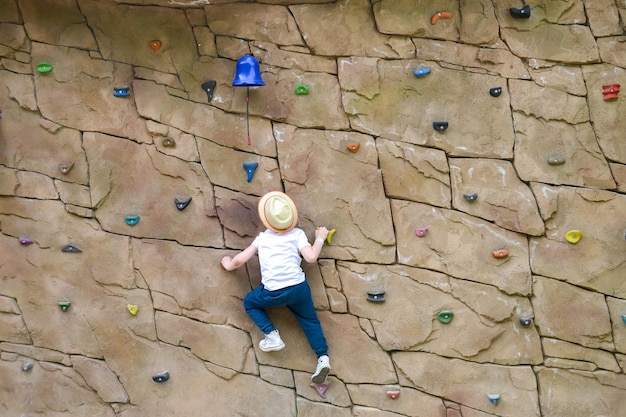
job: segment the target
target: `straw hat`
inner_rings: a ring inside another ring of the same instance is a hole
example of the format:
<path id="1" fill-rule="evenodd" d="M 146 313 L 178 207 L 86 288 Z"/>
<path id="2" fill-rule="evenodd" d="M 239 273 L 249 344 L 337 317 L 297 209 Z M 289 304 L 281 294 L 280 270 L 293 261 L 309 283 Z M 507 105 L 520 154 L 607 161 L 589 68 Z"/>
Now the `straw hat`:
<path id="1" fill-rule="evenodd" d="M 298 222 L 298 214 L 297 209 L 293 201 L 286 194 L 276 191 L 268 193 L 261 198 L 258 204 L 258 213 L 261 220 L 266 228 L 278 233 L 288 232 L 296 226 Z"/>

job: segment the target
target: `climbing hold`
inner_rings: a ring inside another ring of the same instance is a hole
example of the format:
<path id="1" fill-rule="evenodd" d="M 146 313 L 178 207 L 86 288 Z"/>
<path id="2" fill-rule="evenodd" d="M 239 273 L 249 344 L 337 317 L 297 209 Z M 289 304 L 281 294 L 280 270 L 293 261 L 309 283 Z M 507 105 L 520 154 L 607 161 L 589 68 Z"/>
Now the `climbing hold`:
<path id="1" fill-rule="evenodd" d="M 375 303 L 381 303 L 385 302 L 385 291 L 379 291 L 373 291 L 367 292 L 367 301 L 369 301 Z"/>
<path id="2" fill-rule="evenodd" d="M 430 74 L 431 70 L 429 68 L 425 67 L 419 67 L 414 71 L 414 75 L 417 77 L 423 77 L 429 74 Z"/>
<path id="3" fill-rule="evenodd" d="M 192 197 L 190 197 L 185 199 L 181 199 L 175 198 L 174 200 L 176 208 L 181 211 L 185 209 L 188 206 L 192 199 Z"/>
<path id="4" fill-rule="evenodd" d="M 34 242 L 31 238 L 27 237 L 19 237 L 18 240 L 21 245 L 29 245 L 33 243 Z"/>
<path id="5" fill-rule="evenodd" d="M 488 394 L 487 396 L 489 400 L 493 405 L 497 405 L 500 399 L 500 395 L 498 394 Z"/>
<path id="6" fill-rule="evenodd" d="M 43 73 L 48 73 L 52 71 L 52 65 L 48 63 L 43 62 L 39 64 L 38 63 L 37 70 L 38 72 Z"/>
<path id="7" fill-rule="evenodd" d="M 531 13 L 531 9 L 529 5 L 526 5 L 520 8 L 510 8 L 510 11 L 511 15 L 515 18 L 522 18 L 527 19 L 529 18 Z"/>
<path id="8" fill-rule="evenodd" d="M 451 310 L 443 310 L 439 312 L 437 317 L 440 322 L 444 324 L 447 324 L 451 322 L 453 318 L 454 314 Z"/>
<path id="9" fill-rule="evenodd" d="M 502 92 L 502 88 L 500 87 L 493 87 L 495 88 L 490 88 L 489 93 L 492 97 L 496 97 L 500 96 Z"/>
<path id="10" fill-rule="evenodd" d="M 21 369 L 23 370 L 21 371 L 27 372 L 31 370 L 32 370 L 33 366 L 34 365 L 30 362 L 23 364 Z"/>
<path id="11" fill-rule="evenodd" d="M 579 230 L 571 230 L 566 233 L 565 237 L 567 241 L 573 244 L 575 244 L 579 242 L 582 237 L 582 232 Z"/>
<path id="12" fill-rule="evenodd" d="M 166 371 L 164 372 L 163 372 L 153 375 L 152 378 L 154 382 L 161 383 L 168 381 L 170 376 L 169 374 L 170 373 Z"/>
<path id="13" fill-rule="evenodd" d="M 150 47 L 155 51 L 160 49 L 162 45 L 160 40 L 153 40 L 151 41 L 150 42 Z"/>
<path id="14" fill-rule="evenodd" d="M 59 165 L 59 170 L 60 168 L 61 173 L 66 174 L 73 168 L 74 164 L 73 162 L 69 163 L 63 163 Z"/>
<path id="15" fill-rule="evenodd" d="M 251 181 L 256 170 L 258 166 L 258 162 L 246 162 L 242 165 L 247 174 L 247 182 L 251 182 Z"/>
<path id="16" fill-rule="evenodd" d="M 529 326 L 530 325 L 532 320 L 531 317 L 521 317 L 519 320 L 521 325 L 525 327 Z"/>
<path id="17" fill-rule="evenodd" d="M 335 230 L 334 228 L 330 230 L 326 238 L 327 243 L 330 244 L 331 244 L 332 240 L 333 237 L 336 232 L 336 228 Z"/>
<path id="18" fill-rule="evenodd" d="M 440 121 L 442 122 L 433 122 L 433 128 L 438 131 L 445 131 L 448 127 L 448 122 L 444 121 Z"/>
<path id="19" fill-rule="evenodd" d="M 136 316 L 138 312 L 139 308 L 138 305 L 134 305 L 128 304 L 127 307 L 128 310 L 131 315 Z"/>
<path id="20" fill-rule="evenodd" d="M 176 146 L 176 143 L 174 139 L 170 137 L 166 137 L 168 138 L 164 138 L 162 142 L 162 146 L 166 147 L 171 148 Z"/>
<path id="21" fill-rule="evenodd" d="M 346 149 L 353 153 L 355 153 L 359 150 L 360 146 L 360 143 L 355 143 L 347 145 Z"/>
<path id="22" fill-rule="evenodd" d="M 113 95 L 116 97 L 127 97 L 130 95 L 129 91 L 129 87 L 114 87 L 114 91 Z"/>
<path id="23" fill-rule="evenodd" d="M 621 317 L 624 324 L 626 324 L 626 314 L 622 314 Z"/>
<path id="24" fill-rule="evenodd" d="M 201 84 L 201 88 L 206 92 L 207 96 L 208 102 L 211 102 L 216 85 L 216 81 L 212 80 L 208 80 Z"/>
<path id="25" fill-rule="evenodd" d="M 71 302 L 69 301 L 59 301 L 58 304 L 61 309 L 63 312 L 67 312 L 71 305 Z"/>
<path id="26" fill-rule="evenodd" d="M 424 237 L 426 234 L 428 230 L 427 226 L 422 228 L 416 228 L 415 231 L 416 236 L 420 237 Z"/>
<path id="27" fill-rule="evenodd" d="M 324 383 L 320 384 L 312 383 L 311 385 L 317 392 L 322 398 L 324 398 L 330 384 L 330 380 L 326 379 L 328 380 Z"/>
<path id="28" fill-rule="evenodd" d="M 190 202 L 191 204 L 191 197 L 187 197 L 189 198 L 175 198 L 174 200 L 174 204 L 175 204 L 177 209 L 182 211 L 182 210 L 186 209 L 189 204 Z"/>
<path id="29" fill-rule="evenodd" d="M 463 194 L 464 198 L 469 202 L 473 202 L 477 200 L 478 196 L 478 194 L 477 193 L 473 193 L 471 194 Z"/>
<path id="30" fill-rule="evenodd" d="M 436 24 L 439 19 L 451 19 L 452 15 L 450 12 L 444 11 L 439 11 L 434 14 L 431 18 L 431 25 L 432 25 Z"/>
<path id="31" fill-rule="evenodd" d="M 505 258 L 509 255 L 509 251 L 505 249 L 499 249 L 501 250 L 496 250 L 492 252 L 492 255 L 493 257 L 498 259 Z"/>
<path id="32" fill-rule="evenodd" d="M 78 253 L 82 252 L 82 250 L 75 246 L 71 244 L 68 244 L 62 248 L 62 252 L 73 253 Z"/>
<path id="33" fill-rule="evenodd" d="M 400 390 L 387 390 L 386 393 L 388 397 L 389 398 L 393 400 L 394 400 L 398 398 L 400 394 Z"/>
<path id="34" fill-rule="evenodd" d="M 618 94 L 620 90 L 620 84 L 609 84 L 607 85 L 603 85 L 602 87 L 603 99 L 606 101 L 613 100 L 617 100 L 618 98 Z"/>
<path id="35" fill-rule="evenodd" d="M 303 84 L 300 84 L 296 86 L 295 91 L 296 95 L 308 95 L 309 93 L 309 87 Z"/>
<path id="36" fill-rule="evenodd" d="M 133 226 L 137 224 L 140 220 L 140 216 L 138 215 L 129 215 L 125 217 L 125 221 L 128 225 Z"/>
<path id="37" fill-rule="evenodd" d="M 547 161 L 549 165 L 554 165 L 552 166 L 560 165 L 564 164 L 565 160 L 565 159 L 562 155 L 558 154 L 552 154 L 547 157 Z"/>

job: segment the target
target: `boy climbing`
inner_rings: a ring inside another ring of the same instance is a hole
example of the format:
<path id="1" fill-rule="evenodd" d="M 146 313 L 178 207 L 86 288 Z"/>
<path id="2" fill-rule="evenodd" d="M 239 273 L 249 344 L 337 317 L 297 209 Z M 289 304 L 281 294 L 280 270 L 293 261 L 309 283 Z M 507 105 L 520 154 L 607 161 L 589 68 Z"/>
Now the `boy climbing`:
<path id="1" fill-rule="evenodd" d="M 258 203 L 258 214 L 267 230 L 261 232 L 249 246 L 234 257 L 226 256 L 222 258 L 221 265 L 226 271 L 231 271 L 242 266 L 258 252 L 261 271 L 261 285 L 248 293 L 243 302 L 246 311 L 265 336 L 258 346 L 264 352 L 279 351 L 285 347 L 278 331 L 268 317 L 264 309 L 286 305 L 302 328 L 312 349 L 318 357 L 316 368 L 311 378 L 312 382 L 318 384 L 324 383 L 331 369 L 327 344 L 313 304 L 310 288 L 300 265 L 303 257 L 309 264 L 317 261 L 328 233 L 327 227 L 316 228 L 314 245 L 310 244 L 303 230 L 296 228 L 298 221 L 298 212 L 291 198 L 281 192 L 273 191 L 263 196 Z"/>

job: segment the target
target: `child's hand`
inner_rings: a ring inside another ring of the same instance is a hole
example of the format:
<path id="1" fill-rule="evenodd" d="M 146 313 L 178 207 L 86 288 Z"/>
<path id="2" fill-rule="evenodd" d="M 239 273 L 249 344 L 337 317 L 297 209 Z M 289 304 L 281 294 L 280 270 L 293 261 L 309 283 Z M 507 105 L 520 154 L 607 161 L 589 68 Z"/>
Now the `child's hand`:
<path id="1" fill-rule="evenodd" d="M 329 232 L 327 228 L 323 226 L 322 227 L 318 227 L 315 232 L 315 239 L 320 238 L 323 240 L 325 240 L 328 235 Z"/>
<path id="2" fill-rule="evenodd" d="M 230 256 L 224 256 L 221 261 L 221 267 L 227 271 L 231 271 L 233 269 L 231 268 L 232 262 L 232 257 Z"/>

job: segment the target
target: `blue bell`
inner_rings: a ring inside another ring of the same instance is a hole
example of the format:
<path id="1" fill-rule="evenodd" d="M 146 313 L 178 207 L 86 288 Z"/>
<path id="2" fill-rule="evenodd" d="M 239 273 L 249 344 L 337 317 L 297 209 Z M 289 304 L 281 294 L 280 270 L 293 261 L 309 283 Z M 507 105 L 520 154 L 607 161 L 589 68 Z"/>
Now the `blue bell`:
<path id="1" fill-rule="evenodd" d="M 264 86 L 265 84 L 261 77 L 259 63 L 252 55 L 245 55 L 238 60 L 235 77 L 232 83 L 232 86 L 239 87 L 243 87 Z"/>

